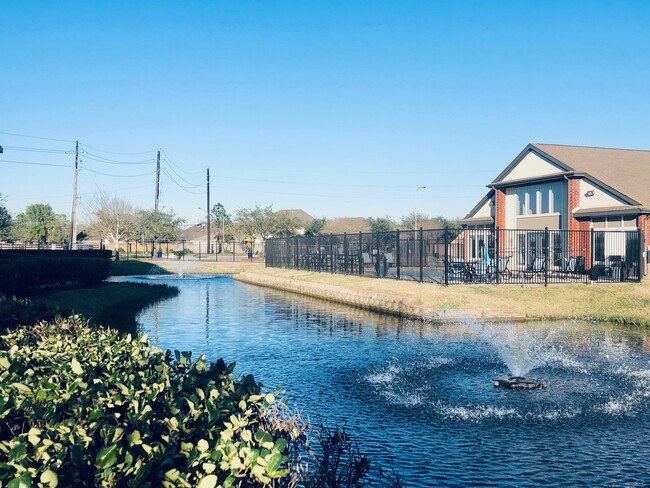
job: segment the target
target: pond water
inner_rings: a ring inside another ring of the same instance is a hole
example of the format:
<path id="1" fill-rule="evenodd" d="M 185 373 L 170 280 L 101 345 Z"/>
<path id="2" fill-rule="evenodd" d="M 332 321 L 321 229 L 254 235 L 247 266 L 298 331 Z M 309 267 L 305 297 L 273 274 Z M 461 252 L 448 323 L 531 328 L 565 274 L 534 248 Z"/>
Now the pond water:
<path id="1" fill-rule="evenodd" d="M 151 276 L 120 279 L 172 284 L 181 288 L 178 297 L 158 303 L 138 316 L 139 328 L 161 349 L 192 350 L 194 358 L 205 352 L 210 360 L 236 361 L 238 374 L 251 373 L 270 390 L 281 387 L 289 401 L 302 409 L 303 414 L 331 426 L 344 424 L 376 466 L 394 467 L 407 486 L 647 486 L 650 479 L 650 336 L 647 330 L 581 322 L 515 325 L 511 324 L 489 325 L 473 323 L 438 325 L 403 320 L 240 283 L 225 276 L 200 276 L 178 277 Z M 545 380 L 549 387 L 532 390 L 513 390 L 493 387 L 493 380 L 511 374 L 529 374 Z"/>

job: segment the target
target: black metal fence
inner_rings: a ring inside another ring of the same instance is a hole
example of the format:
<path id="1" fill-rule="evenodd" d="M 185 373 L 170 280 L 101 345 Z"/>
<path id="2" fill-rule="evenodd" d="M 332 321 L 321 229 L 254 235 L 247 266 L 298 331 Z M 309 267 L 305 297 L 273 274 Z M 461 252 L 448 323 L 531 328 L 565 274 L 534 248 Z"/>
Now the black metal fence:
<path id="1" fill-rule="evenodd" d="M 643 244 L 641 231 L 569 231 L 555 230 L 459 229 L 446 228 L 428 230 L 349 234 L 336 234 L 268 239 L 265 248 L 265 266 L 435 283 L 447 285 L 482 283 L 500 284 L 504 283 L 535 284 L 639 281 L 646 270 L 642 257 Z"/>

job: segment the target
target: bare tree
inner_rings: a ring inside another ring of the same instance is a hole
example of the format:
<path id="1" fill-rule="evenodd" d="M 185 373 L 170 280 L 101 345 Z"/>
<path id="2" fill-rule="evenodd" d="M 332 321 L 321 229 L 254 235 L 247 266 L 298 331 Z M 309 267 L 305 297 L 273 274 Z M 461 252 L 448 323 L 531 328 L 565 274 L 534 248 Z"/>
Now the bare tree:
<path id="1" fill-rule="evenodd" d="M 119 260 L 119 245 L 120 241 L 129 238 L 135 226 L 136 220 L 135 218 L 136 210 L 130 202 L 105 192 L 100 192 L 92 204 L 91 213 L 91 219 L 89 223 L 89 228 L 92 233 L 107 239 L 115 245 L 116 260 Z"/>

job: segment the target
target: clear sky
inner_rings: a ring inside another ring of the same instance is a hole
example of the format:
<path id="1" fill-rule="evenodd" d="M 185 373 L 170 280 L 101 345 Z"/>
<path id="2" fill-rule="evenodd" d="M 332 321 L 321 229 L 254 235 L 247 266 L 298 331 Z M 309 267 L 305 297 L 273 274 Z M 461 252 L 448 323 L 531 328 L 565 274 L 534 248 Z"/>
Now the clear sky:
<path id="1" fill-rule="evenodd" d="M 155 150 L 164 149 L 160 206 L 175 211 L 192 223 L 200 221 L 205 205 L 206 167 L 211 173 L 211 204 L 221 201 L 229 212 L 259 204 L 277 209 L 301 208 L 316 217 L 363 216 L 400 218 L 413 210 L 451 218 L 464 216 L 487 191 L 485 187 L 529 142 L 650 149 L 650 1 L 279 1 L 0 1 L 0 146 L 0 191 L 14 216 L 31 203 L 49 203 L 57 213 L 71 214 L 75 139 L 81 143 L 79 190 L 81 217 L 99 189 L 110 192 L 144 208 L 154 208 Z"/>

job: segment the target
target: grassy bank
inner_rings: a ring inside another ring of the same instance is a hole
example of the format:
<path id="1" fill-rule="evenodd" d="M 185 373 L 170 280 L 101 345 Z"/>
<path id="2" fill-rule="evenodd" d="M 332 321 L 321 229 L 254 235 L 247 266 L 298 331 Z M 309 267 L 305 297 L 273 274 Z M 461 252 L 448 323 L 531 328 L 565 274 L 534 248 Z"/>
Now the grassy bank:
<path id="1" fill-rule="evenodd" d="M 555 285 L 547 287 L 540 286 L 490 285 L 462 285 L 449 287 L 411 282 L 281 269 L 267 268 L 261 263 L 236 262 L 184 261 L 180 266 L 184 273 L 236 274 L 246 272 L 275 277 L 293 281 L 339 287 L 373 295 L 383 295 L 401 299 L 410 306 L 445 315 L 518 321 L 533 320 L 587 319 L 650 326 L 650 279 L 640 283 L 586 285 L 582 284 Z M 127 274 L 145 274 L 143 266 L 155 265 L 158 269 L 152 272 L 177 272 L 179 264 L 174 261 L 156 260 L 119 263 L 123 270 L 130 268 L 132 272 Z"/>
<path id="2" fill-rule="evenodd" d="M 59 290 L 45 293 L 41 293 L 30 298 L 35 305 L 45 305 L 56 308 L 63 313 L 70 312 L 82 314 L 93 323 L 111 327 L 124 332 L 135 332 L 136 324 L 135 317 L 142 309 L 159 300 L 175 296 L 179 293 L 176 288 L 163 285 L 152 285 L 136 283 L 105 283 L 96 287 Z"/>
<path id="3" fill-rule="evenodd" d="M 386 280 L 292 270 L 266 268 L 254 272 L 284 279 L 347 288 L 355 291 L 399 297 L 412 306 L 439 313 L 450 312 L 471 317 L 485 317 L 497 320 L 537 320 L 588 319 L 650 326 L 650 280 L 637 284 L 558 285 L 546 287 L 540 286 L 478 285 L 442 286 L 392 280 Z"/>

